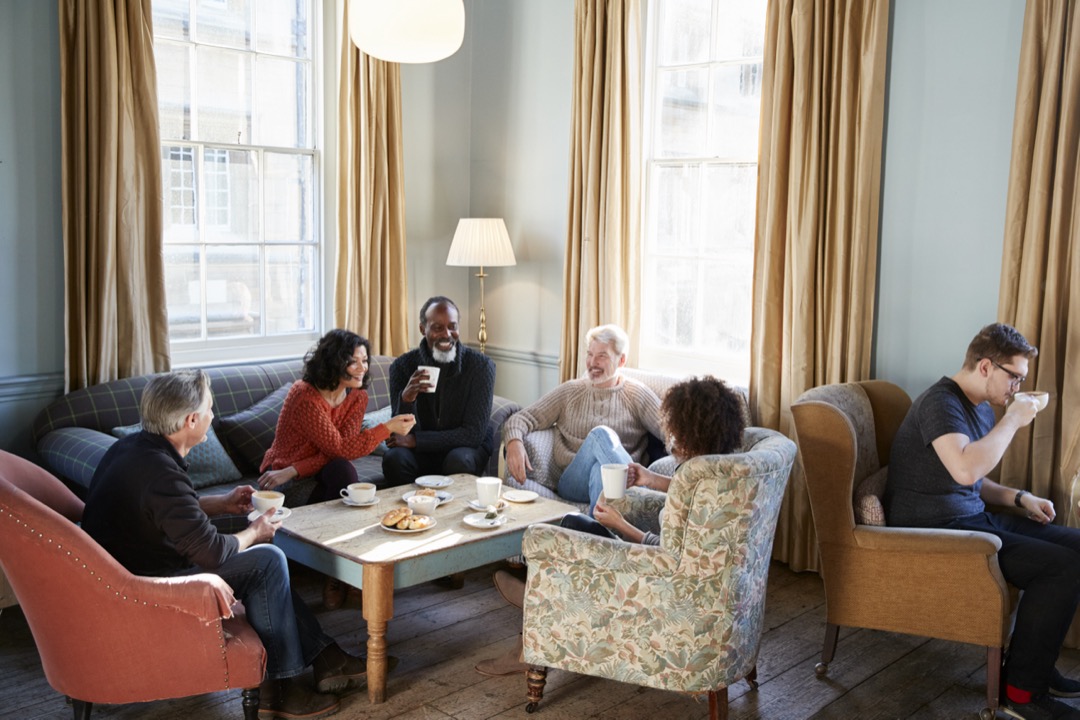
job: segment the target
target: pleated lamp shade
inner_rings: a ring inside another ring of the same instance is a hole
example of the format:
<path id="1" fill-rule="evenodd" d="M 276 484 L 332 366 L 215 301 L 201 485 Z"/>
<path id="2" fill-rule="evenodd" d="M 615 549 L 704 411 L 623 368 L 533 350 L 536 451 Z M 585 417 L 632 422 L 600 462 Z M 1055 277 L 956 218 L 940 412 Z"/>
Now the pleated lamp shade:
<path id="1" fill-rule="evenodd" d="M 507 266 L 516 265 L 516 260 L 504 220 L 500 218 L 464 218 L 459 221 L 449 252 L 446 264 L 450 266 Z"/>

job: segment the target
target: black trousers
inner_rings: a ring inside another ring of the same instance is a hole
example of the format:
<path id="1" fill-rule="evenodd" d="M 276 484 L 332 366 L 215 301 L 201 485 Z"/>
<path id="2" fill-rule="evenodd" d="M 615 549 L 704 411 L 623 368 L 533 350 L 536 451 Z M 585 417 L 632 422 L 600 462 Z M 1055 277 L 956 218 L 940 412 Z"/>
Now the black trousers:
<path id="1" fill-rule="evenodd" d="M 411 483 L 418 477 L 431 474 L 448 475 L 462 473 L 482 476 L 489 460 L 490 453 L 482 448 L 460 447 L 445 453 L 421 453 L 409 448 L 391 448 L 384 454 L 382 467 L 386 482 L 384 487 L 393 487 Z"/>

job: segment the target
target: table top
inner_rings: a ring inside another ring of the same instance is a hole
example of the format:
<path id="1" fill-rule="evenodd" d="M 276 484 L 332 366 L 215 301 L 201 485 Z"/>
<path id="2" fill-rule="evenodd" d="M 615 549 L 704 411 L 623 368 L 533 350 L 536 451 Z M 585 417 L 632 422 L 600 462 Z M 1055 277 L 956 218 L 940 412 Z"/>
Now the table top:
<path id="1" fill-rule="evenodd" d="M 452 500 L 442 503 L 432 514 L 436 524 L 422 531 L 410 533 L 393 532 L 382 526 L 380 520 L 388 510 L 407 506 L 402 497 L 405 493 L 419 489 L 415 484 L 385 489 L 376 493 L 379 503 L 361 508 L 336 500 L 295 508 L 283 522 L 278 534 L 290 539 L 315 546 L 352 562 L 362 564 L 389 564 L 489 541 L 504 536 L 521 533 L 531 524 L 557 521 L 567 513 L 578 511 L 575 506 L 561 501 L 540 497 L 528 503 L 508 503 L 502 514 L 508 516 L 509 521 L 495 528 L 478 529 L 465 524 L 462 518 L 477 511 L 467 504 L 476 499 L 475 476 L 461 474 L 451 476 L 455 483 L 442 489 L 454 496 Z"/>

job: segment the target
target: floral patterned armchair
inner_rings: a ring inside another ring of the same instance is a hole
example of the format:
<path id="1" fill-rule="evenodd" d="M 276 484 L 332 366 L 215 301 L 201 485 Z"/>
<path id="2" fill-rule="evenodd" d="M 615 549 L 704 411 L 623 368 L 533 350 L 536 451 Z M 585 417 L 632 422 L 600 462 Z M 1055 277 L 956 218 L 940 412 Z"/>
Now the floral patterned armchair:
<path id="1" fill-rule="evenodd" d="M 598 537 L 548 525 L 532 526 L 524 535 L 524 553 L 529 563 L 524 608 L 524 659 L 528 664 L 528 712 L 534 711 L 541 698 L 548 666 L 656 688 L 709 693 L 711 717 L 727 717 L 727 687 L 745 677 L 753 684 L 764 614 L 766 582 L 779 508 L 796 453 L 796 444 L 779 433 L 761 428 L 747 428 L 741 453 L 697 457 L 681 465 L 671 483 L 662 522 L 661 546 L 651 547 Z M 627 493 L 622 509 L 629 519 L 644 516 L 633 506 L 646 502 L 655 511 L 656 496 Z"/>

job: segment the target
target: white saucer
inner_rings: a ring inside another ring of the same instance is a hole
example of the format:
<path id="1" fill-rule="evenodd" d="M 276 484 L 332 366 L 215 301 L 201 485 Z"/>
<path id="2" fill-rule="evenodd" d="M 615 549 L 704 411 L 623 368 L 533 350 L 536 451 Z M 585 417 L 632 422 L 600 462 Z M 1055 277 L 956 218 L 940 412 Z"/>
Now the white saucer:
<path id="1" fill-rule="evenodd" d="M 500 515 L 492 520 L 485 517 L 485 513 L 479 512 L 467 515 L 462 518 L 466 525 L 479 529 L 492 529 L 508 522 L 509 518 L 505 515 Z"/>
<path id="2" fill-rule="evenodd" d="M 486 512 L 488 506 L 481 504 L 478 500 L 474 499 L 467 503 L 469 507 L 477 511 Z M 497 512 L 501 512 L 507 508 L 508 504 L 505 499 L 500 499 L 495 507 Z"/>
<path id="3" fill-rule="evenodd" d="M 423 532 L 437 526 L 437 520 L 433 519 L 432 520 L 431 524 L 423 528 L 411 529 L 399 529 L 395 527 L 389 527 L 380 523 L 380 527 L 387 531 L 395 533 L 408 534 Z"/>
<path id="4" fill-rule="evenodd" d="M 524 490 L 511 489 L 502 491 L 502 498 L 510 502 L 519 503 L 527 503 L 536 500 L 539 496 L 537 492 L 529 490 Z"/>
<path id="5" fill-rule="evenodd" d="M 362 503 L 353 501 L 351 498 L 343 497 L 342 501 L 345 505 L 353 507 L 369 507 L 377 504 L 381 501 L 379 497 L 375 497 L 370 501 Z"/>
<path id="6" fill-rule="evenodd" d="M 441 488 L 447 487 L 453 484 L 453 479 L 447 476 L 439 475 L 428 475 L 416 478 L 415 484 L 422 487 Z"/>
<path id="7" fill-rule="evenodd" d="M 278 509 L 275 514 L 271 518 L 271 522 L 280 522 L 291 515 L 291 509 L 286 507 Z M 264 513 L 254 509 L 247 517 L 248 521 L 252 522 Z"/>
<path id="8" fill-rule="evenodd" d="M 447 503 L 454 499 L 454 496 L 450 493 L 444 490 L 437 490 L 436 495 L 440 505 Z M 415 490 L 411 490 L 403 494 L 402 499 L 405 502 L 417 492 Z"/>

